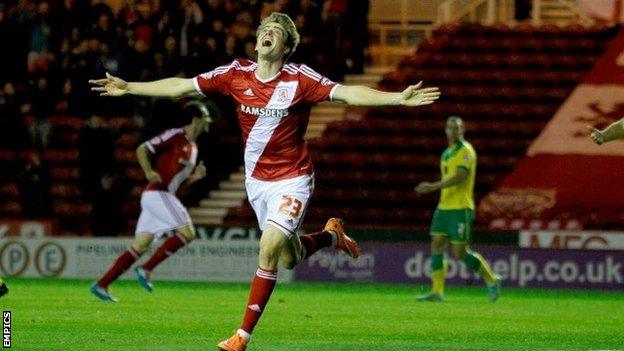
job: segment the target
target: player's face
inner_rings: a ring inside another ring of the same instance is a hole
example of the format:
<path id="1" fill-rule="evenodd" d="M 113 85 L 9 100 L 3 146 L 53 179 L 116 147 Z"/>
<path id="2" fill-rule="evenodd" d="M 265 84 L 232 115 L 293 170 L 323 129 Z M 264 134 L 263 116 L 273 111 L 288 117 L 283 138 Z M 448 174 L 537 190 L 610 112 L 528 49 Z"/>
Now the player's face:
<path id="1" fill-rule="evenodd" d="M 454 142 L 462 138 L 463 138 L 464 130 L 464 126 L 462 121 L 455 119 L 451 119 L 453 120 L 447 120 L 445 131 L 448 140 L 452 142 Z"/>
<path id="2" fill-rule="evenodd" d="M 258 57 L 261 59 L 271 61 L 282 60 L 284 56 L 289 50 L 285 45 L 287 38 L 287 32 L 279 23 L 271 22 L 259 28 L 257 34 L 257 40 L 255 49 L 258 53 Z"/>

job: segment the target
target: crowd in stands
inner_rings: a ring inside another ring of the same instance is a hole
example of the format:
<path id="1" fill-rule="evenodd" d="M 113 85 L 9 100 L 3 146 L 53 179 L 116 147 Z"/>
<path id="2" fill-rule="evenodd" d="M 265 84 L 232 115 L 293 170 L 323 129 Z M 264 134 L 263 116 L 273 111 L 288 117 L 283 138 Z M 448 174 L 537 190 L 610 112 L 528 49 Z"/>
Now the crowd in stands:
<path id="1" fill-rule="evenodd" d="M 254 59 L 255 29 L 262 18 L 275 11 L 287 13 L 293 18 L 301 35 L 301 43 L 292 61 L 306 63 L 330 78 L 340 81 L 345 73 L 362 71 L 366 44 L 368 0 L 179 0 L 172 1 L 152 0 L 122 1 L 86 0 L 10 0 L 0 3 L 0 35 L 4 49 L 0 59 L 0 151 L 7 150 L 18 154 L 19 162 L 14 162 L 12 171 L 2 176 L 1 182 L 20 180 L 19 188 L 23 215 L 30 217 L 50 216 L 50 183 L 42 153 L 56 146 L 54 115 L 80 117 L 80 137 L 75 146 L 80 152 L 79 164 L 81 197 L 96 208 L 113 209 L 116 204 L 98 203 L 106 190 L 116 188 L 121 197 L 128 193 L 123 184 L 123 172 L 113 156 L 118 131 L 106 122 L 112 118 L 122 116 L 135 119 L 142 130 L 137 143 L 167 126 L 165 111 L 175 113 L 176 104 L 141 98 L 104 99 L 89 91 L 88 79 L 103 77 L 106 72 L 131 81 L 147 81 L 173 76 L 191 77 L 237 58 Z M 236 131 L 235 121 L 228 121 L 223 128 Z M 37 186 L 27 185 L 34 180 Z"/>

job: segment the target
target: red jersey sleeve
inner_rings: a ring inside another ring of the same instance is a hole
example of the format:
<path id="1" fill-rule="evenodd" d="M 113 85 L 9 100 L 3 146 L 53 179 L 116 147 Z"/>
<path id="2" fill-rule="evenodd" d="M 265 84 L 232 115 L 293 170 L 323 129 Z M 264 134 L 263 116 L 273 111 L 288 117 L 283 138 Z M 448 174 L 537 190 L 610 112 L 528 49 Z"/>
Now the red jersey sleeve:
<path id="1" fill-rule="evenodd" d="M 233 61 L 230 65 L 220 66 L 209 72 L 203 73 L 193 78 L 193 81 L 195 88 L 200 94 L 205 95 L 212 93 L 219 93 L 225 95 L 229 95 L 230 91 L 230 82 L 232 81 L 235 65 L 240 64 L 236 61 Z"/>
<path id="2" fill-rule="evenodd" d="M 301 85 L 302 100 L 311 103 L 331 100 L 334 91 L 338 84 L 323 76 L 307 66 L 302 64 L 299 68 L 299 81 Z"/>
<path id="3" fill-rule="evenodd" d="M 181 129 L 170 129 L 156 136 L 147 141 L 146 144 L 151 153 L 156 153 L 171 148 L 176 142 L 175 140 L 177 136 L 185 132 Z"/>

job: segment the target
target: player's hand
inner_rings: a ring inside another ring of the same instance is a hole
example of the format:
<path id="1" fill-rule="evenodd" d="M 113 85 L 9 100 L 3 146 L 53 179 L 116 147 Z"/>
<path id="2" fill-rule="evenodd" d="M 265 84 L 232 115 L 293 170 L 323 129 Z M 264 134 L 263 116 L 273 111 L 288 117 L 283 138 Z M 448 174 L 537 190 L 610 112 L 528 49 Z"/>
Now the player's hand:
<path id="1" fill-rule="evenodd" d="M 419 194 L 424 194 L 432 192 L 436 190 L 437 190 L 437 188 L 435 184 L 430 182 L 421 182 L 416 186 L 415 191 Z"/>
<path id="2" fill-rule="evenodd" d="M 431 104 L 440 97 L 440 92 L 438 87 L 421 88 L 422 84 L 422 80 L 418 84 L 409 86 L 401 93 L 401 97 L 400 104 L 404 106 L 418 106 Z"/>
<path id="3" fill-rule="evenodd" d="M 198 165 L 195 168 L 192 177 L 195 179 L 193 180 L 198 180 L 203 179 L 206 175 L 207 171 L 203 161 L 200 161 Z"/>
<path id="4" fill-rule="evenodd" d="M 147 180 L 151 182 L 158 183 L 162 183 L 162 179 L 159 173 L 153 170 L 152 170 L 145 173 L 146 177 Z"/>
<path id="5" fill-rule="evenodd" d="M 599 130 L 591 126 L 587 126 L 587 128 L 589 132 L 589 136 L 593 142 L 597 144 L 598 145 L 602 145 L 604 142 L 604 137 L 603 133 Z"/>
<path id="6" fill-rule="evenodd" d="M 93 91 L 100 92 L 100 96 L 120 96 L 124 95 L 128 93 L 128 84 L 126 81 L 119 78 L 111 75 L 107 72 L 106 74 L 106 78 L 103 79 L 89 80 L 89 84 L 95 85 L 90 89 Z"/>

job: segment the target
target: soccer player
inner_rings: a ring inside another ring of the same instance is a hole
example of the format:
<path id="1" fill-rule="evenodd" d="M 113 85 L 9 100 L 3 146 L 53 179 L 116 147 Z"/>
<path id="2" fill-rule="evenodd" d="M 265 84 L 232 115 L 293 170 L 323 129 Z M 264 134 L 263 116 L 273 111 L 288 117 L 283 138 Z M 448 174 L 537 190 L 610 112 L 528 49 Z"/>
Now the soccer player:
<path id="1" fill-rule="evenodd" d="M 421 88 L 421 82 L 398 93 L 388 93 L 361 86 L 347 86 L 334 83 L 305 65 L 286 63 L 300 41 L 295 25 L 286 14 L 273 13 L 262 21 L 256 32 L 257 63 L 242 58 L 191 79 L 169 78 L 145 83 L 125 81 L 107 74 L 107 78 L 90 81 L 96 86 L 91 89 L 100 92 L 102 96 L 119 96 L 127 94 L 161 97 L 178 97 L 186 95 L 218 93 L 231 96 L 234 100 L 245 146 L 244 157 L 247 194 L 262 230 L 258 268 L 251 284 L 251 290 L 241 326 L 233 336 L 217 345 L 223 350 L 232 351 L 245 350 L 255 327 L 269 300 L 276 283 L 278 264 L 289 269 L 322 248 L 332 246 L 356 259 L 360 254 L 356 243 L 345 234 L 342 219 L 330 218 L 323 231 L 299 237 L 296 233 L 302 221 L 314 187 L 314 172 L 304 138 L 312 103 L 329 100 L 359 106 L 377 106 L 392 105 L 419 106 L 433 103 L 440 95 L 438 88 Z"/>
<path id="2" fill-rule="evenodd" d="M 182 184 L 189 185 L 205 177 L 206 168 L 201 161 L 196 165 L 198 151 L 195 141 L 201 133 L 207 131 L 212 121 L 207 108 L 201 102 L 191 101 L 184 106 L 184 116 L 192 121 L 182 128 L 168 129 L 161 134 L 141 144 L 137 149 L 137 158 L 149 182 L 141 196 L 141 212 L 135 231 L 135 238 L 131 246 L 120 255 L 112 266 L 89 290 L 101 300 L 114 302 L 118 301 L 108 290 L 109 285 L 128 269 L 149 247 L 155 238 L 159 238 L 171 231 L 176 233 L 168 238 L 144 264 L 135 268 L 139 284 L 148 291 L 152 291 L 151 273 L 156 266 L 195 238 L 195 229 L 186 209 L 175 195 L 176 191 Z"/>
<path id="3" fill-rule="evenodd" d="M 588 125 L 589 135 L 593 142 L 598 145 L 615 140 L 622 139 L 624 138 L 624 118 L 620 120 L 613 123 L 604 129 L 600 130 Z"/>
<path id="4" fill-rule="evenodd" d="M 443 301 L 444 295 L 445 276 L 447 265 L 444 255 L 449 241 L 455 258 L 462 260 L 470 270 L 480 273 L 487 285 L 488 299 L 492 302 L 496 301 L 500 295 L 501 278 L 493 272 L 485 259 L 478 253 L 469 249 L 468 245 L 472 225 L 474 218 L 474 208 L 473 191 L 476 173 L 476 163 L 477 155 L 471 144 L 464 139 L 465 126 L 461 117 L 451 116 L 447 119 L 445 131 L 448 143 L 448 147 L 443 152 L 440 163 L 441 179 L 435 182 L 422 182 L 414 189 L 420 194 L 441 191 L 439 203 L 434 213 L 430 230 L 431 242 L 431 260 L 430 267 L 432 274 L 432 292 L 416 297 L 418 301 Z"/>
<path id="5" fill-rule="evenodd" d="M 6 284 L 6 283 L 2 277 L 0 277 L 0 298 L 8 293 L 8 288 Z"/>

